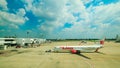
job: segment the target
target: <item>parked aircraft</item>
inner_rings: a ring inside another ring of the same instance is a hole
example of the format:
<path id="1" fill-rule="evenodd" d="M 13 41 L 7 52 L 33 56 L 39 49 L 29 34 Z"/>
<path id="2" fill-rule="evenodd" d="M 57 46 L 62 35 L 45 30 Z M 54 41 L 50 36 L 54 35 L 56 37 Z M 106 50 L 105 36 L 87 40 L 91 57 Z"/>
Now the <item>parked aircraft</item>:
<path id="1" fill-rule="evenodd" d="M 53 50 L 53 52 L 58 52 L 56 53 L 61 52 L 71 52 L 73 54 L 78 54 L 86 52 L 98 52 L 99 49 L 103 47 L 104 41 L 105 40 L 101 40 L 99 44 L 89 45 L 85 45 L 79 46 L 81 45 L 77 46 L 55 46 Z M 45 52 L 50 52 L 51 50 L 47 51 Z"/>

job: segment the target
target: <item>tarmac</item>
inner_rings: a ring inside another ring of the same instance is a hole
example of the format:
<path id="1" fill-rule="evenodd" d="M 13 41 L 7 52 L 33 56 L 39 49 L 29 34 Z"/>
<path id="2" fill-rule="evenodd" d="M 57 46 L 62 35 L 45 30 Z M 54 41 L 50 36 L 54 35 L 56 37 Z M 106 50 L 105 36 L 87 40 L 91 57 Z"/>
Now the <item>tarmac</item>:
<path id="1" fill-rule="evenodd" d="M 11 50 L 5 52 L 9 52 L 8 53 L 2 54 L 0 54 L 0 68 L 120 68 L 120 43 L 116 43 L 113 41 L 109 42 L 105 42 L 104 46 L 99 51 L 99 53 L 81 53 L 81 55 L 74 54 L 68 53 L 47 53 L 44 51 L 51 49 L 55 46 L 62 45 L 79 45 L 80 41 L 63 41 L 59 42 L 55 42 L 42 44 L 40 47 L 32 48 L 17 48 L 19 49 L 14 48 Z M 93 44 L 95 43 L 93 42 L 87 42 L 86 45 Z M 80 46 L 84 45 L 85 44 L 80 44 Z"/>

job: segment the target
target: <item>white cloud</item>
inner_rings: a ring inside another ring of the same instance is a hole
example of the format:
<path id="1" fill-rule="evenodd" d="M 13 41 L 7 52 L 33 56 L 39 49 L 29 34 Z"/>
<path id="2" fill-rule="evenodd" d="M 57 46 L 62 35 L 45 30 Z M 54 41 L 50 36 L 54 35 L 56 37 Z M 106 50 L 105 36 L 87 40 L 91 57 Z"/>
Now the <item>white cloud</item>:
<path id="1" fill-rule="evenodd" d="M 7 4 L 6 0 L 0 0 L 0 8 L 2 8 L 2 10 L 8 10 L 7 5 Z"/>
<path id="2" fill-rule="evenodd" d="M 120 33 L 119 29 L 120 21 L 120 8 L 119 10 L 120 3 L 113 3 L 106 5 L 104 5 L 104 4 L 101 0 L 97 1 L 99 5 L 98 6 L 94 6 L 92 5 L 88 8 L 86 8 L 84 4 L 86 4 L 91 2 L 94 0 L 74 0 L 76 1 L 70 0 L 48 0 L 50 1 L 44 0 L 37 0 L 40 2 L 33 2 L 33 0 L 27 0 L 23 2 L 26 3 L 25 7 L 27 11 L 32 11 L 35 16 L 37 16 L 41 20 L 42 17 L 46 21 L 38 26 L 40 30 L 42 30 L 46 32 L 51 32 L 51 37 L 55 37 L 52 35 L 56 35 L 51 31 L 55 31 L 58 27 L 59 28 L 63 27 L 66 22 L 69 22 L 73 24 L 74 25 L 70 27 L 72 28 L 65 28 L 60 31 L 62 32 L 57 32 L 62 36 L 60 37 L 65 37 L 67 36 L 69 38 L 74 36 L 75 38 L 82 37 L 82 38 L 89 37 L 102 37 L 107 35 L 105 34 L 111 34 L 111 36 L 112 38 L 114 33 L 115 34 Z M 73 13 L 78 13 L 81 15 L 77 16 L 73 16 Z M 81 21 L 76 21 L 79 19 Z M 69 5 L 65 5 L 68 4 L 69 2 Z"/>
<path id="3" fill-rule="evenodd" d="M 77 38 L 84 37 L 82 38 L 88 37 L 95 38 L 95 37 L 99 38 L 103 37 L 102 38 L 106 36 L 110 38 L 116 37 L 115 36 L 116 34 L 120 34 L 120 30 L 119 32 L 120 26 L 119 28 L 120 24 L 120 9 L 118 9 L 120 5 L 119 1 L 118 3 L 116 3 L 105 5 L 93 6 L 89 8 L 84 9 L 81 11 L 82 10 L 77 10 L 84 14 L 83 16 L 86 16 L 84 17 L 83 18 L 81 14 L 79 18 L 81 18 L 85 19 L 78 22 L 75 22 L 73 26 L 71 28 L 67 28 L 65 29 L 61 32 L 60 33 L 61 35 L 65 34 L 69 36 L 68 38 L 71 38 L 69 37 L 73 36 Z M 92 26 L 95 25 L 95 27 L 90 27 L 88 26 Z M 68 34 L 72 33 L 72 35 L 70 35 Z M 86 14 L 88 15 L 85 15 Z"/>
<path id="4" fill-rule="evenodd" d="M 16 29 L 20 28 L 15 24 L 11 23 L 13 24 L 9 24 L 11 28 L 12 27 Z"/>
<path id="5" fill-rule="evenodd" d="M 26 10 L 28 11 L 32 11 L 34 15 L 38 17 L 38 18 L 42 18 L 46 20 L 44 23 L 39 26 L 39 28 L 40 28 L 44 31 L 50 31 L 50 32 L 56 28 L 65 25 L 63 24 L 66 20 L 67 22 L 69 18 L 69 21 L 71 18 L 71 20 L 75 18 L 70 14 L 65 12 L 67 11 L 66 8 L 66 4 L 67 0 L 60 0 L 59 2 L 55 0 L 51 0 L 47 1 L 48 0 L 43 0 L 38 2 L 34 2 L 31 0 L 30 2 L 28 1 L 24 1 L 26 4 Z M 33 7 L 30 7 L 31 6 Z M 63 19 L 65 20 L 62 20 Z"/>
<path id="6" fill-rule="evenodd" d="M 120 5 L 120 2 L 116 3 L 114 3 L 106 5 L 104 5 L 93 7 L 94 9 L 93 18 L 94 16 L 94 24 L 98 26 L 99 26 L 96 30 L 96 32 L 103 33 L 104 37 L 105 36 L 111 35 L 109 36 L 113 37 L 117 34 L 120 34 L 120 31 L 119 30 L 120 28 L 119 28 L 118 28 L 120 24 L 119 17 L 120 19 L 120 13 L 119 15 L 120 9 L 118 9 Z M 98 30 L 100 31 L 97 31 Z"/>
<path id="7" fill-rule="evenodd" d="M 104 5 L 104 2 L 100 2 L 99 5 Z"/>
<path id="8" fill-rule="evenodd" d="M 81 1 L 85 4 L 87 4 L 93 1 L 94 0 L 83 0 Z"/>
<path id="9" fill-rule="evenodd" d="M 32 4 L 34 0 L 20 0 L 24 3 L 26 4 L 24 5 L 27 11 L 31 10 L 33 6 Z"/>
<path id="10" fill-rule="evenodd" d="M 43 28 L 47 30 L 50 30 L 48 29 L 53 30 L 57 27 L 65 26 L 64 25 L 64 23 L 67 22 L 73 22 L 73 23 L 78 19 L 72 15 L 74 14 L 72 13 L 78 13 L 78 11 L 81 15 L 80 18 L 85 18 L 83 19 L 87 18 L 86 21 L 88 20 L 88 13 L 86 12 L 84 4 L 81 2 L 83 1 L 77 0 L 76 1 L 70 0 L 71 1 L 69 2 L 69 0 L 59 0 L 61 1 L 51 0 L 47 1 L 45 0 L 38 2 L 40 3 L 35 3 L 31 0 L 30 2 L 28 1 L 24 2 L 26 1 L 23 2 L 27 3 L 26 8 L 27 10 L 32 11 L 35 16 L 46 19 L 46 22 L 39 27 L 41 28 L 45 27 Z M 72 5 L 69 6 L 66 6 L 66 5 L 68 2 Z M 33 7 L 30 7 L 31 5 Z M 28 8 L 32 8 L 30 9 Z"/>
<path id="11" fill-rule="evenodd" d="M 17 15 L 23 17 L 26 13 L 24 9 L 22 8 L 18 10 Z"/>
<path id="12" fill-rule="evenodd" d="M 28 20 L 30 20 L 26 17 L 23 16 L 26 14 L 26 13 L 24 9 L 22 8 L 18 9 L 18 11 L 16 11 L 16 14 L 7 12 L 10 11 L 8 9 L 6 0 L 0 0 L 0 9 L 1 7 L 0 14 L 0 26 L 6 26 L 12 28 L 19 28 L 18 25 L 22 25 L 23 24 Z"/>
<path id="13" fill-rule="evenodd" d="M 101 23 L 104 24 L 108 24 L 109 23 L 111 25 L 115 25 L 116 22 L 118 24 L 116 26 L 120 24 L 119 20 L 120 16 L 119 11 L 120 13 L 120 9 L 118 9 L 120 5 L 120 3 L 116 3 L 114 4 L 104 5 L 95 7 L 95 9 L 94 13 L 95 11 L 94 16 L 95 20 L 94 18 L 95 22 L 95 24 Z"/>
<path id="14" fill-rule="evenodd" d="M 0 11 L 0 23 L 1 21 L 0 26 L 6 26 L 14 28 L 18 28 L 18 25 L 21 25 L 25 23 L 26 21 L 27 19 L 28 21 L 28 18 L 23 16 L 26 14 L 25 10 L 21 8 L 21 10 L 20 8 L 16 14 L 10 13 L 4 11 Z"/>

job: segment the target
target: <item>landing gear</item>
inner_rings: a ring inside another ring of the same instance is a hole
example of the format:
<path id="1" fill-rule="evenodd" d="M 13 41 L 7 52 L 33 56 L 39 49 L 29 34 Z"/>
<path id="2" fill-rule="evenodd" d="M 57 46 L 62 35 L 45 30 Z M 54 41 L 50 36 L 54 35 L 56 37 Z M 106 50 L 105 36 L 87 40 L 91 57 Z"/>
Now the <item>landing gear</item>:
<path id="1" fill-rule="evenodd" d="M 76 54 L 80 54 L 81 53 L 80 50 L 77 50 Z"/>
<path id="2" fill-rule="evenodd" d="M 44 52 L 54 52 L 51 50 L 47 50 Z"/>

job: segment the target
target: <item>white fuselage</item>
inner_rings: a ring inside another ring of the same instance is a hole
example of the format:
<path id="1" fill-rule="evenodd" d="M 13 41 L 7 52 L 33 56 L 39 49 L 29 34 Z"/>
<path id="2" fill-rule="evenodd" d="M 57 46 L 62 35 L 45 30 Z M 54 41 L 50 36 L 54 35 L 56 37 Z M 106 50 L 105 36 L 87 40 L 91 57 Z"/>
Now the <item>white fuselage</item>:
<path id="1" fill-rule="evenodd" d="M 85 45 L 79 46 L 58 46 L 54 47 L 54 52 L 70 52 L 72 50 L 79 50 L 81 52 L 93 52 L 98 51 L 96 50 L 102 47 L 102 45 L 98 44 L 100 45 L 91 45 L 85 46 L 87 45 L 83 46 Z"/>

